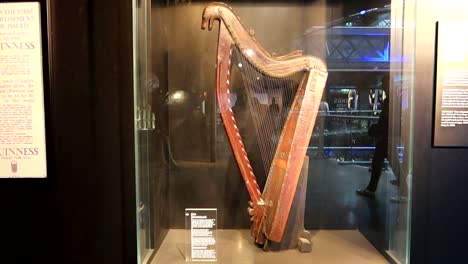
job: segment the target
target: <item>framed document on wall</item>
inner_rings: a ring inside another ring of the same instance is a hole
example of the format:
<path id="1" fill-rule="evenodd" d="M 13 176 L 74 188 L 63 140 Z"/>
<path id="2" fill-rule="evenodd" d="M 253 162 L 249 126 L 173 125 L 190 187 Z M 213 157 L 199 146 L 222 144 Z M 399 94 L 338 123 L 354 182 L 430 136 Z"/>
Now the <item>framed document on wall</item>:
<path id="1" fill-rule="evenodd" d="M 468 147 L 468 36 L 464 33 L 468 25 L 468 20 L 445 20 L 437 22 L 436 63 L 436 67 L 434 121 L 433 143 L 434 147 Z"/>
<path id="2" fill-rule="evenodd" d="M 46 123 L 46 97 L 48 93 L 45 88 L 48 82 L 47 55 L 47 37 L 46 8 L 46 1 L 16 1 L 12 2 L 0 2 L 0 178 L 47 178 Z"/>

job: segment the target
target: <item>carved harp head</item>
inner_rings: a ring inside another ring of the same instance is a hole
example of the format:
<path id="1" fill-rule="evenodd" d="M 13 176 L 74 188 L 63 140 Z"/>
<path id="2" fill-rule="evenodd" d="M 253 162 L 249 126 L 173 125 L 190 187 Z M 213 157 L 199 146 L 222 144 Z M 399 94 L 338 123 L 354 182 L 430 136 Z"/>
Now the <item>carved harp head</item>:
<path id="1" fill-rule="evenodd" d="M 303 55 L 299 50 L 283 56 L 275 56 L 264 49 L 253 37 L 253 31 L 248 31 L 229 6 L 222 3 L 211 3 L 203 10 L 201 29 L 212 29 L 215 20 L 219 20 L 219 33 L 217 46 L 216 91 L 218 105 L 231 147 L 251 200 L 249 211 L 252 222 L 251 230 L 256 243 L 263 244 L 267 239 L 278 242 L 282 240 L 306 153 L 312 133 L 327 75 L 326 66 L 320 59 Z M 258 141 L 257 150 L 261 157 L 262 172 L 255 169 L 249 151 L 244 142 L 245 138 L 241 130 L 239 122 L 244 120 L 237 115 L 232 96 L 233 92 L 245 94 L 249 112 Z M 232 86 L 232 76 L 236 73 L 240 74 L 243 84 L 241 88 Z M 266 179 L 264 185 L 257 182 L 259 174 L 263 174 Z"/>
<path id="2" fill-rule="evenodd" d="M 214 23 L 215 20 L 220 19 L 220 16 L 218 10 L 220 8 L 225 8 L 228 6 L 227 5 L 220 3 L 212 3 L 204 9 L 202 16 L 202 20 L 201 29 L 203 29 L 203 30 L 207 28 L 211 31 L 213 27 Z"/>

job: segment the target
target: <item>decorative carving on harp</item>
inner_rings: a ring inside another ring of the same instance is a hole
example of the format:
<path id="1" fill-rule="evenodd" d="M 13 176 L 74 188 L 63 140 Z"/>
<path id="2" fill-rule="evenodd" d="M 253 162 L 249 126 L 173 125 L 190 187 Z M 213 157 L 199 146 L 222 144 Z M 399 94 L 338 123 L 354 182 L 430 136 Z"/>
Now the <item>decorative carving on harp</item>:
<path id="1" fill-rule="evenodd" d="M 306 153 L 310 140 L 327 75 L 326 65 L 319 59 L 303 55 L 299 50 L 285 56 L 275 56 L 264 49 L 253 37 L 253 32 L 246 29 L 230 7 L 222 3 L 212 3 L 204 8 L 202 19 L 202 29 L 212 29 L 215 20 L 219 20 L 219 33 L 217 47 L 216 90 L 218 105 L 229 141 L 243 179 L 251 199 L 249 211 L 252 221 L 251 232 L 257 244 L 264 244 L 267 239 L 278 242 L 282 241 Z M 241 136 L 237 124 L 235 114 L 232 109 L 230 85 L 233 68 L 241 73 L 248 99 L 249 111 L 256 111 L 262 106 L 258 99 L 260 95 L 271 93 L 279 94 L 278 100 L 268 100 L 271 109 L 277 111 L 276 117 L 268 119 L 268 115 L 252 114 L 252 116 L 263 116 L 261 121 L 254 121 L 257 137 L 268 137 L 259 142 L 259 148 L 268 177 L 263 192 L 259 187 Z M 270 131 L 281 130 L 276 134 Z M 276 107 L 272 103 L 279 103 Z"/>

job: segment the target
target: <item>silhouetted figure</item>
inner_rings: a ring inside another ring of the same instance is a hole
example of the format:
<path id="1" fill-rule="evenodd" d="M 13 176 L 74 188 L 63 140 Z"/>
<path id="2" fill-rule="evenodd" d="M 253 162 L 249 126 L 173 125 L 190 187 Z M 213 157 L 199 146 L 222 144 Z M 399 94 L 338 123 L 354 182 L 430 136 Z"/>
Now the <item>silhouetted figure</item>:
<path id="1" fill-rule="evenodd" d="M 327 156 L 324 149 L 325 142 L 325 138 L 324 134 L 326 126 L 326 115 L 328 115 L 329 111 L 329 105 L 323 98 L 319 106 L 319 112 L 317 118 L 318 119 L 317 126 L 317 130 L 319 130 L 318 150 L 317 153 L 316 158 L 326 158 Z"/>
<path id="2" fill-rule="evenodd" d="M 382 171 L 383 165 L 388 152 L 388 112 L 389 104 L 388 99 L 384 100 L 384 101 L 382 110 L 379 117 L 378 123 L 370 127 L 368 132 L 370 136 L 375 137 L 375 141 L 376 143 L 374 155 L 372 159 L 372 163 L 371 178 L 369 183 L 366 189 L 357 190 L 357 193 L 364 196 L 373 197 L 375 194 Z"/>
<path id="3" fill-rule="evenodd" d="M 273 97 L 272 100 L 270 107 L 269 106 L 270 112 L 271 114 L 277 116 L 279 113 L 279 106 L 277 102 L 275 97 Z"/>

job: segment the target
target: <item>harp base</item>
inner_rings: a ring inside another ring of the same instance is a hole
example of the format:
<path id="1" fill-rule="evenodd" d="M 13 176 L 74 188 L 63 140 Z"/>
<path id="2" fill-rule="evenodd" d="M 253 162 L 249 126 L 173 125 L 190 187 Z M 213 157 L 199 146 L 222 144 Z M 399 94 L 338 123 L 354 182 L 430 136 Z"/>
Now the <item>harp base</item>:
<path id="1" fill-rule="evenodd" d="M 299 252 L 309 252 L 312 250 L 311 233 L 306 230 L 304 226 L 305 205 L 307 185 L 309 161 L 309 157 L 305 156 L 303 165 L 291 209 L 289 215 L 288 220 L 283 238 L 281 242 L 276 242 L 269 240 L 266 242 L 263 248 L 265 250 L 277 251 L 281 250 L 298 248 Z"/>

